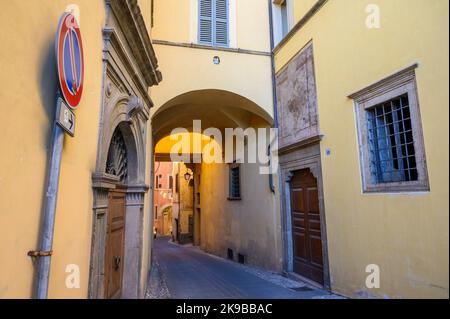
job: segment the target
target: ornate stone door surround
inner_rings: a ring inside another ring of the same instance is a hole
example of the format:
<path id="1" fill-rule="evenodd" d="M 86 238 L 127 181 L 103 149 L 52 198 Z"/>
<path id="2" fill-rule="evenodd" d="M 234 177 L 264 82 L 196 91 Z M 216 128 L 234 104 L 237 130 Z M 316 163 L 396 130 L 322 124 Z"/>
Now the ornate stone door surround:
<path id="1" fill-rule="evenodd" d="M 321 224 L 321 232 L 323 256 L 324 289 L 331 289 L 330 280 L 326 224 L 325 208 L 324 201 L 320 152 L 320 137 L 318 136 L 294 150 L 291 149 L 287 152 L 280 152 L 280 166 L 281 172 L 280 176 L 281 180 L 280 186 L 282 213 L 282 228 L 284 259 L 283 268 L 288 273 L 293 273 L 293 245 L 292 232 L 291 209 L 290 186 L 291 179 L 295 171 L 305 169 L 309 169 L 317 180 L 319 195 L 319 204 Z"/>
<path id="2" fill-rule="evenodd" d="M 279 71 L 276 77 L 277 87 L 277 103 L 280 129 L 279 144 L 280 182 L 282 236 L 283 236 L 284 263 L 283 268 L 289 274 L 293 273 L 293 250 L 290 191 L 290 182 L 294 172 L 298 170 L 309 169 L 317 180 L 319 195 L 319 204 L 321 223 L 321 234 L 323 254 L 324 282 L 324 288 L 330 289 L 330 283 L 327 246 L 325 208 L 324 204 L 320 148 L 320 142 L 323 136 L 320 132 L 314 60 L 313 42 L 309 41 L 284 68 Z"/>
<path id="3" fill-rule="evenodd" d="M 161 74 L 158 70 L 157 62 L 145 24 L 136 0 L 105 0 L 106 24 L 103 30 L 104 47 L 103 52 L 103 89 L 100 118 L 96 169 L 92 176 L 94 204 L 89 287 L 89 298 L 104 298 L 105 294 L 104 282 L 106 225 L 108 210 L 108 193 L 119 184 L 127 186 L 125 221 L 124 265 L 122 298 L 142 298 L 144 293 L 140 287 L 142 265 L 143 221 L 144 198 L 149 188 L 145 178 L 146 167 L 148 121 L 150 110 L 153 104 L 148 93 L 148 88 L 159 83 L 162 79 Z M 119 130 L 123 138 L 126 150 L 127 173 L 118 177 L 107 166 L 108 156 L 114 133 Z"/>

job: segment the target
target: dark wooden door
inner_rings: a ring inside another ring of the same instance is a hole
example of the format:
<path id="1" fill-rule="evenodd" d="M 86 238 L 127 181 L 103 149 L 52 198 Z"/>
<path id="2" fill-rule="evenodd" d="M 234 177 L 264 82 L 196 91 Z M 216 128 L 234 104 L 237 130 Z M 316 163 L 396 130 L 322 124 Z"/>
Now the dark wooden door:
<path id="1" fill-rule="evenodd" d="M 294 272 L 323 285 L 323 261 L 321 231 L 321 223 L 317 182 L 316 178 L 313 176 L 309 169 L 296 171 L 290 183 L 291 193 L 291 205 L 292 227 L 293 244 Z"/>
<path id="2" fill-rule="evenodd" d="M 108 219 L 106 245 L 105 276 L 106 298 L 111 299 L 121 298 L 122 284 L 124 258 L 124 243 L 125 221 L 125 189 L 118 189 L 109 193 Z"/>

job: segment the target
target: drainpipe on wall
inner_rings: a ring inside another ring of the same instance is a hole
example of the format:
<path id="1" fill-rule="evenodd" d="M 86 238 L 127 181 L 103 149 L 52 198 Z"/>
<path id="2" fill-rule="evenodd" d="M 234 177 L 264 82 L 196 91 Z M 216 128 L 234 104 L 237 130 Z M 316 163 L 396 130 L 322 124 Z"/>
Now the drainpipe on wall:
<path id="1" fill-rule="evenodd" d="M 273 102 L 274 123 L 273 126 L 274 128 L 278 128 L 278 115 L 277 102 L 276 79 L 275 70 L 274 47 L 274 40 L 273 23 L 272 0 L 268 0 L 269 20 L 270 41 L 271 61 L 272 88 Z M 275 187 L 273 181 L 273 174 L 269 174 L 269 186 L 271 191 L 275 194 Z M 271 150 L 269 145 L 268 151 L 268 155 L 270 155 Z"/>
<path id="2" fill-rule="evenodd" d="M 278 129 L 278 115 L 277 102 L 276 79 L 275 68 L 274 47 L 275 47 L 274 42 L 274 36 L 273 19 L 272 4 L 272 0 L 268 0 L 269 17 L 270 37 L 271 62 L 272 85 L 273 101 L 274 123 L 274 127 Z"/>

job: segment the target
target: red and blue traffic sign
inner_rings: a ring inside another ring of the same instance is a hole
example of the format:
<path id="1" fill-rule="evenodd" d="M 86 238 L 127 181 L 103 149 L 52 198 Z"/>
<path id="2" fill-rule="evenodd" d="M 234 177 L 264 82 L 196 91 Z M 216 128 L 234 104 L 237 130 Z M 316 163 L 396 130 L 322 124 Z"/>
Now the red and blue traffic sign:
<path id="1" fill-rule="evenodd" d="M 64 13 L 61 18 L 58 27 L 56 35 L 56 48 L 57 66 L 60 89 L 63 97 L 69 107 L 75 109 L 80 102 L 83 90 L 84 70 L 84 59 L 82 42 L 80 29 L 76 19 L 71 13 Z"/>

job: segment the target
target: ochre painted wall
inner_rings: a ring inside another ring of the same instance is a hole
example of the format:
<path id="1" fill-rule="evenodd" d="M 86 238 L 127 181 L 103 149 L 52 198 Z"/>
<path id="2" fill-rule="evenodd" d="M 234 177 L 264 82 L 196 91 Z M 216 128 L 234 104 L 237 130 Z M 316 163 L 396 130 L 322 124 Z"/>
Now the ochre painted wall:
<path id="1" fill-rule="evenodd" d="M 318 1 L 319 0 L 290 0 L 293 1 L 293 14 L 294 24 L 301 20 L 305 15 Z"/>
<path id="2" fill-rule="evenodd" d="M 270 52 L 270 36 L 269 15 L 268 2 L 264 0 L 247 0 L 243 1 L 237 0 L 229 0 L 231 1 L 235 1 L 236 11 L 235 19 L 236 29 L 237 47 L 243 49 Z"/>
<path id="3" fill-rule="evenodd" d="M 229 164 L 212 164 L 202 163 L 200 188 L 201 198 L 201 247 L 206 251 L 222 257 L 227 258 L 227 248 L 233 249 L 236 262 L 238 253 L 245 255 L 249 264 L 276 271 L 282 271 L 282 260 L 279 203 L 275 194 L 271 192 L 269 184 L 269 176 L 260 174 L 258 164 L 241 164 L 241 200 L 236 201 L 228 200 L 229 194 Z M 274 174 L 274 182 L 278 180 L 278 176 Z"/>
<path id="4" fill-rule="evenodd" d="M 230 23 L 229 27 L 230 43 L 230 47 L 266 52 L 270 51 L 269 23 L 268 10 L 268 2 L 259 0 L 247 0 L 243 1 L 235 0 L 229 0 L 229 15 Z M 155 0 L 154 5 L 154 13 L 155 19 L 152 34 L 154 39 L 174 42 L 179 43 L 198 43 L 198 0 Z"/>
<path id="5" fill-rule="evenodd" d="M 229 164 L 212 163 L 208 164 L 204 162 L 201 165 L 200 183 L 199 188 L 200 198 L 201 220 L 200 230 L 201 248 L 208 252 L 227 258 L 227 248 L 233 249 L 236 257 L 239 252 L 246 255 L 248 263 L 280 272 L 282 268 L 282 257 L 279 204 L 278 196 L 272 193 L 269 186 L 269 176 L 259 174 L 259 164 L 241 164 L 241 185 L 242 201 L 228 201 L 229 191 Z M 192 193 L 187 191 L 187 183 L 184 179 L 185 165 L 174 164 L 175 172 L 178 172 L 177 166 L 180 165 L 181 210 L 188 211 L 191 207 L 186 207 L 183 203 L 192 202 Z M 156 153 L 169 153 L 172 149 L 175 153 L 179 148 L 171 149 L 178 141 L 171 141 L 168 136 L 156 145 Z M 174 193 L 173 218 L 178 218 L 178 194 Z M 193 141 L 193 135 L 181 134 L 186 141 L 187 150 L 189 153 L 189 141 Z M 205 147 L 208 142 L 215 143 L 204 136 L 199 137 L 205 139 L 202 144 L 202 150 L 206 152 Z M 275 190 L 278 189 L 278 176 L 274 175 Z M 258 122 L 248 124 L 258 128 Z M 203 159 L 207 158 L 205 153 Z"/>
<path id="6" fill-rule="evenodd" d="M 185 43 L 189 43 L 191 29 L 190 26 L 190 12 L 191 8 L 189 0 L 154 0 L 154 26 L 152 30 L 152 35 L 154 39 Z"/>
<path id="7" fill-rule="evenodd" d="M 261 54 L 248 54 L 232 52 L 224 50 L 211 50 L 154 44 L 164 78 L 164 82 L 151 91 L 155 104 L 154 114 L 169 101 L 187 92 L 203 90 L 220 90 L 231 92 L 246 98 L 255 103 L 255 107 L 264 110 L 269 119 L 273 116 L 273 107 L 268 10 L 268 2 L 259 0 L 230 0 L 230 48 L 257 51 Z M 279 222 L 279 206 L 275 195 L 270 192 L 267 176 L 259 174 L 258 165 L 244 165 L 242 180 L 243 201 L 228 201 L 228 164 L 207 164 L 203 163 L 201 167 L 201 181 L 200 185 L 201 201 L 201 246 L 207 251 L 226 257 L 228 247 L 247 255 L 249 263 L 272 269 L 281 269 Z M 152 33 L 153 39 L 181 43 L 197 43 L 198 13 L 197 0 L 155 0 L 155 23 Z M 214 109 L 219 107 L 212 102 L 208 105 L 204 105 L 203 119 L 222 128 L 225 119 L 218 119 Z M 244 127 L 251 126 L 258 127 L 246 113 L 230 111 L 238 122 L 243 123 Z M 166 139 L 157 148 L 157 152 L 167 150 L 172 143 Z M 229 105 L 238 110 L 241 106 L 242 100 L 237 99 Z M 199 98 L 203 98 L 208 101 L 212 100 L 206 91 L 204 95 L 198 94 Z M 212 62 L 215 56 L 220 57 L 221 63 L 217 66 Z M 174 218 L 177 213 L 176 203 L 174 203 Z"/>
<path id="8" fill-rule="evenodd" d="M 26 252 L 38 248 L 38 235 L 45 193 L 45 184 L 51 128 L 55 110 L 56 77 L 54 45 L 55 33 L 60 16 L 71 1 L 55 1 L 51 0 L 31 1 L 12 0 L 3 4 L 0 13 L 0 38 L 2 45 L 0 52 L 0 84 L 3 88 L 0 93 L 3 123 L 0 138 L 2 153 L 0 160 L 0 222 L 2 226 L 0 255 L 2 256 L 0 278 L 0 298 L 30 298 L 32 293 L 33 265 Z M 87 298 L 91 234 L 92 206 L 92 193 L 91 174 L 94 170 L 97 146 L 102 66 L 102 29 L 104 25 L 104 1 L 80 0 L 76 2 L 81 10 L 81 26 L 85 56 L 85 81 L 83 98 L 76 112 L 76 137 L 72 138 L 66 136 L 63 153 L 59 189 L 49 290 L 49 298 Z M 67 264 L 77 264 L 80 268 L 81 289 L 67 289 L 65 285 Z"/>
<path id="9" fill-rule="evenodd" d="M 228 91 L 244 96 L 257 104 L 269 114 L 273 115 L 271 72 L 269 32 L 267 1 L 249 0 L 244 1 L 230 0 L 230 11 L 230 37 L 235 39 L 237 47 L 241 49 L 264 52 L 268 55 L 237 54 L 239 53 L 176 47 L 156 44 L 154 45 L 159 61 L 160 68 L 163 73 L 164 81 L 157 87 L 152 90 L 152 97 L 155 103 L 153 113 L 166 102 L 181 94 L 196 90 L 207 89 L 220 89 Z M 197 23 L 198 13 L 197 0 L 155 0 L 154 14 L 155 18 L 152 34 L 152 39 L 181 43 L 197 43 L 197 27 L 191 25 Z M 220 66 L 213 64 L 213 56 L 219 56 L 221 60 Z"/>
<path id="10" fill-rule="evenodd" d="M 317 87 L 320 130 L 325 135 L 321 144 L 326 218 L 328 234 L 328 247 L 332 286 L 333 290 L 353 297 L 391 297 L 448 298 L 449 266 L 449 198 L 448 143 L 449 119 L 448 10 L 448 0 L 429 1 L 425 0 L 340 0 L 330 1 L 287 43 L 276 52 L 276 67 L 278 71 L 311 40 L 313 41 Z M 423 193 L 389 194 L 362 194 L 356 127 L 353 101 L 346 96 L 414 63 L 419 63 L 416 73 L 418 86 L 418 93 L 431 191 Z M 381 289 L 365 289 L 365 267 L 369 264 L 378 264 L 381 269 Z M 381 29 L 366 29 L 366 5 L 373 3 L 379 5 L 381 12 Z M 324 156 L 326 148 L 331 149 L 331 157 Z"/>
<path id="11" fill-rule="evenodd" d="M 145 194 L 144 201 L 143 216 L 142 223 L 143 221 L 142 229 L 143 235 L 141 268 L 140 281 L 140 289 L 141 297 L 144 297 L 146 286 L 147 286 L 149 270 L 151 266 L 153 233 L 153 205 L 149 205 L 153 202 L 153 195 L 150 190 Z M 151 178 L 152 162 L 151 157 L 153 145 L 152 133 L 150 125 L 150 121 L 148 121 L 146 142 L 146 161 L 145 180 L 145 184 L 150 186 L 151 182 Z M 152 12 L 151 14 L 152 4 L 152 0 L 138 0 L 138 4 L 148 33 L 151 36 Z M 152 92 L 150 88 L 148 92 Z"/>
<path id="12" fill-rule="evenodd" d="M 164 79 L 160 85 L 152 89 L 152 96 L 155 106 L 152 110 L 153 114 L 164 104 L 177 96 L 191 91 L 213 89 L 225 90 L 242 96 L 252 101 L 266 111 L 269 115 L 273 115 L 273 106 L 270 61 L 270 57 L 219 51 L 195 49 L 160 45 L 154 45 L 159 61 L 160 68 L 163 73 Z M 221 60 L 220 66 L 213 64 L 213 58 L 216 54 Z"/>

